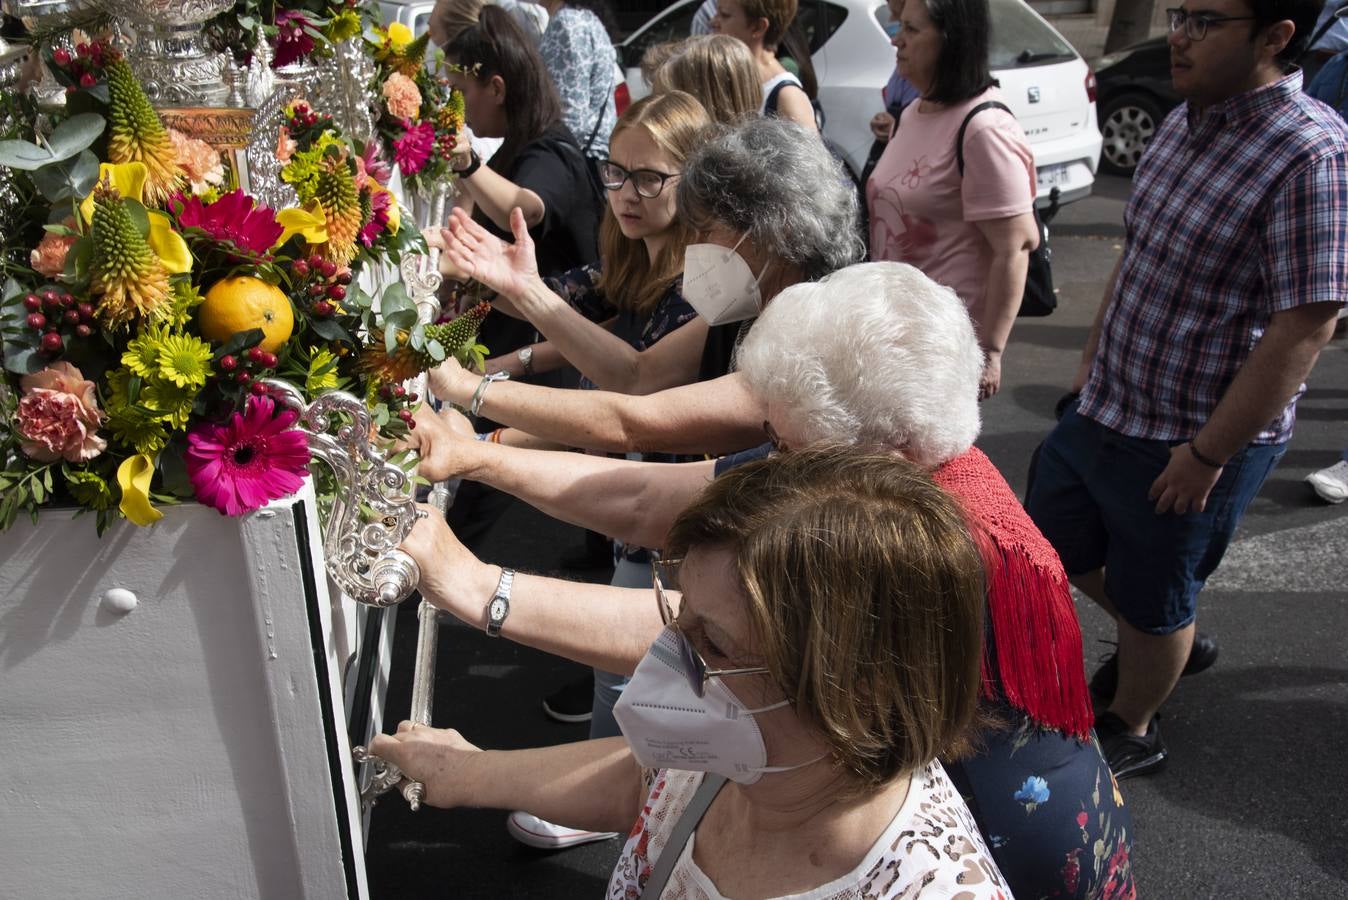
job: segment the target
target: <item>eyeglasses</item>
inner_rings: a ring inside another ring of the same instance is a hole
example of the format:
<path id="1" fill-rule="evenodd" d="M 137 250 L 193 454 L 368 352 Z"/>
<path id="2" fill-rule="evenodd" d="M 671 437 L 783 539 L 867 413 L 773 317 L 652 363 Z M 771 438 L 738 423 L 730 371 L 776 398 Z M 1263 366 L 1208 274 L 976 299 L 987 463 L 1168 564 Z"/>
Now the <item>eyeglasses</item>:
<path id="1" fill-rule="evenodd" d="M 683 558 L 667 560 L 651 560 L 654 591 L 664 624 L 679 637 L 681 657 L 691 690 L 700 698 L 704 696 L 706 683 L 709 678 L 736 675 L 765 674 L 770 671 L 764 667 L 752 667 L 719 669 L 709 668 L 701 655 L 678 625 L 676 613 L 661 576 L 662 569 L 672 577 L 677 578 L 678 567 L 683 563 Z"/>
<path id="2" fill-rule="evenodd" d="M 1203 13 L 1190 13 L 1186 10 L 1181 8 L 1168 8 L 1166 12 L 1169 19 L 1169 28 L 1170 32 L 1176 32 L 1183 28 L 1188 39 L 1195 42 L 1202 41 L 1205 37 L 1209 26 L 1216 23 L 1253 20 L 1257 18 L 1253 16 L 1219 16 Z"/>
<path id="3" fill-rule="evenodd" d="M 639 196 L 648 199 L 654 199 L 660 195 L 669 180 L 680 177 L 680 173 L 668 174 L 649 169 L 628 170 L 610 161 L 603 161 L 600 166 L 601 181 L 606 189 L 612 192 L 620 190 L 627 181 L 631 180 Z"/>

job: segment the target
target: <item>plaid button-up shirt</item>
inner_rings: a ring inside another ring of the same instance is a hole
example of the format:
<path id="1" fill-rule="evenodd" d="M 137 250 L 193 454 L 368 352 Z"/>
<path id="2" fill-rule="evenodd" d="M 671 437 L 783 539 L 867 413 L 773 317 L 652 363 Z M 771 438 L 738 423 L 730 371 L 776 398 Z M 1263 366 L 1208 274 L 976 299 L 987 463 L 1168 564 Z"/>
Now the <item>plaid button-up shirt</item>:
<path id="1" fill-rule="evenodd" d="M 1125 214 L 1126 250 L 1103 323 L 1100 343 L 1079 406 L 1081 413 L 1114 430 L 1134 437 L 1162 440 L 1188 440 L 1204 425 L 1276 312 L 1312 302 L 1344 303 L 1348 292 L 1348 132 L 1338 113 L 1301 93 L 1302 77 L 1298 70 L 1272 84 L 1241 94 L 1209 109 L 1200 121 L 1191 121 L 1188 103 L 1179 105 L 1163 122 L 1137 169 Z M 1283 443 L 1291 437 L 1297 397 L 1257 436 L 1255 444 Z"/>

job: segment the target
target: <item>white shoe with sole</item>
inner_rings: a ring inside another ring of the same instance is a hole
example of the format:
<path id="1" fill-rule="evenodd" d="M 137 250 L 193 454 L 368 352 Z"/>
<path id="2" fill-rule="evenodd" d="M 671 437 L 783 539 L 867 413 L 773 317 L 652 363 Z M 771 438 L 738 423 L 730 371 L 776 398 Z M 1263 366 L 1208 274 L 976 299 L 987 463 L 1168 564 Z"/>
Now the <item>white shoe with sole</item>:
<path id="1" fill-rule="evenodd" d="M 1332 504 L 1338 504 L 1348 498 L 1348 460 L 1341 460 L 1334 465 L 1308 475 L 1305 480 L 1322 500 Z"/>
<path id="2" fill-rule="evenodd" d="M 617 833 L 584 831 L 554 824 L 522 811 L 516 811 L 511 813 L 507 820 L 507 829 L 511 836 L 523 844 L 540 849 L 562 849 L 583 844 L 618 837 Z"/>

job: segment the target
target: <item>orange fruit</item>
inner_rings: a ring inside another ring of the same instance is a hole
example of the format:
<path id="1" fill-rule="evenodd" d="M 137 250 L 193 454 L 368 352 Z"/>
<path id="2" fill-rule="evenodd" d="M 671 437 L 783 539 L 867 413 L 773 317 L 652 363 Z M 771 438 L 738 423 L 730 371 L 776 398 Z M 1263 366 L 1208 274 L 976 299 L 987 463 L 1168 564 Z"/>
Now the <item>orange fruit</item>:
<path id="1" fill-rule="evenodd" d="M 236 276 L 223 279 L 210 287 L 198 309 L 199 328 L 203 337 L 214 342 L 225 342 L 236 333 L 255 328 L 262 329 L 264 337 L 259 346 L 263 351 L 275 353 L 290 337 L 294 328 L 294 314 L 288 297 L 276 286 L 253 276 Z"/>

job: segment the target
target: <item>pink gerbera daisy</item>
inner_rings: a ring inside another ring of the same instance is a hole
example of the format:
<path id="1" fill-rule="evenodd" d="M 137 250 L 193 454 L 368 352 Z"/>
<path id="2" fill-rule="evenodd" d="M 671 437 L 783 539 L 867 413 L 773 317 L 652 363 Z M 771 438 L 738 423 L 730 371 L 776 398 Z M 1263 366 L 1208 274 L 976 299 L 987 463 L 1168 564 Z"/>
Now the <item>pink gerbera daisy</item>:
<path id="1" fill-rule="evenodd" d="M 225 425 L 201 423 L 188 434 L 189 446 L 185 454 L 186 468 L 197 498 L 201 503 L 212 506 L 225 515 L 236 516 L 259 508 L 269 501 L 290 495 L 301 488 L 310 460 L 307 434 L 291 427 L 299 416 L 293 409 L 276 413 L 276 405 L 269 396 L 249 396 L 243 415 L 235 413 Z"/>
<path id="2" fill-rule="evenodd" d="M 215 243 L 230 256 L 232 261 L 270 261 L 270 250 L 285 229 L 276 221 L 273 210 L 265 206 L 257 206 L 252 198 L 240 189 L 222 195 L 214 202 L 207 204 L 195 195 L 185 199 L 177 210 L 177 221 L 190 239 L 206 238 Z"/>

